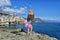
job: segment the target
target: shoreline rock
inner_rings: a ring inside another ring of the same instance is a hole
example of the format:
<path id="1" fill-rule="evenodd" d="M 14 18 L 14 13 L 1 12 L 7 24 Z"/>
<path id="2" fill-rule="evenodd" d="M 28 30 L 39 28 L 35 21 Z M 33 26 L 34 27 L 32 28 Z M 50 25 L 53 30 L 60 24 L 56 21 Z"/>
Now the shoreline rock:
<path id="1" fill-rule="evenodd" d="M 57 38 L 51 37 L 45 34 L 41 34 L 33 32 L 32 31 L 31 35 L 25 34 L 27 33 L 22 31 L 22 32 L 15 33 L 17 34 L 6 31 L 4 31 L 0 30 L 0 40 L 59 40 Z M 10 30 L 9 29 L 9 31 L 10 31 Z"/>

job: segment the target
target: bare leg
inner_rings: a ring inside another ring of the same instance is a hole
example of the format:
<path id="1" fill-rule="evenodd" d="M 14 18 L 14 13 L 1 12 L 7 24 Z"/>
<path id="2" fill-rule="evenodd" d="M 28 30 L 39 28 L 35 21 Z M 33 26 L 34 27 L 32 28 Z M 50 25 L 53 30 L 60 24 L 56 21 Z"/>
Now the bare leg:
<path id="1" fill-rule="evenodd" d="M 27 34 L 29 35 L 29 27 L 28 30 Z"/>
<path id="2" fill-rule="evenodd" d="M 32 28 L 29 28 L 30 36 L 32 33 Z"/>
<path id="3" fill-rule="evenodd" d="M 31 33 L 32 31 L 32 26 L 31 28 Z"/>
<path id="4" fill-rule="evenodd" d="M 28 27 L 27 34 L 27 39 L 25 40 L 30 40 L 29 37 L 29 29 Z"/>
<path id="5" fill-rule="evenodd" d="M 32 34 L 32 28 L 28 28 L 28 32 L 27 33 L 28 35 Z"/>

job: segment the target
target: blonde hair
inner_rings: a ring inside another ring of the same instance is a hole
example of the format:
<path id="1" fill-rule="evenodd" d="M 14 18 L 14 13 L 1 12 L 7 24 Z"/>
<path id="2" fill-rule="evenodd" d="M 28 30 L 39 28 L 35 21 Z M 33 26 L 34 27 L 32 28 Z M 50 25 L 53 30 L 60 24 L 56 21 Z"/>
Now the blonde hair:
<path id="1" fill-rule="evenodd" d="M 33 13 L 32 9 L 30 9 L 29 14 L 29 15 L 33 15 Z"/>

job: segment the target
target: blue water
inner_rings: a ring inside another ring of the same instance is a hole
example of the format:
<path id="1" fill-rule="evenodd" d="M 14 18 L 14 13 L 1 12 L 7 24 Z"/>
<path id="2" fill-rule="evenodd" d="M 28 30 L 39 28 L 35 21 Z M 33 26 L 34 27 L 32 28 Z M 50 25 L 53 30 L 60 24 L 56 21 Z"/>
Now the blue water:
<path id="1" fill-rule="evenodd" d="M 33 31 L 40 33 L 46 34 L 50 36 L 55 37 L 60 40 L 60 23 L 58 22 L 42 22 L 44 23 L 38 22 L 40 23 L 35 23 L 31 24 L 33 25 Z M 25 27 L 22 23 L 22 25 L 19 24 L 17 25 L 13 27 L 14 26 L 9 26 L 8 29 L 16 29 L 21 27 L 22 28 L 26 31 L 28 29 L 26 28 Z"/>
<path id="2" fill-rule="evenodd" d="M 49 22 L 51 23 L 34 23 L 34 25 L 32 26 L 34 26 L 33 30 L 39 33 L 49 34 L 47 35 L 54 37 L 55 37 L 59 39 L 60 39 L 60 23 L 53 23 Z"/>

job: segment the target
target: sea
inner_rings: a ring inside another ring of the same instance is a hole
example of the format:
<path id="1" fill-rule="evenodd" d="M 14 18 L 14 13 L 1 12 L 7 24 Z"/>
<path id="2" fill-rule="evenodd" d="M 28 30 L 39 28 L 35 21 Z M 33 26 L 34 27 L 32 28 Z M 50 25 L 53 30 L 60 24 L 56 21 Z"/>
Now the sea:
<path id="1" fill-rule="evenodd" d="M 45 34 L 49 35 L 49 36 L 57 38 L 59 40 L 60 40 L 60 22 L 35 22 L 33 23 L 32 24 L 34 33 L 35 32 Z M 7 26 L 7 29 L 16 29 L 21 28 L 25 31 L 27 31 L 27 29 L 24 24 L 17 24 L 13 26 Z"/>

